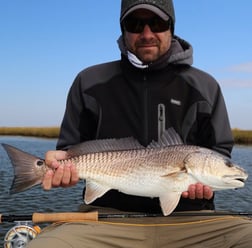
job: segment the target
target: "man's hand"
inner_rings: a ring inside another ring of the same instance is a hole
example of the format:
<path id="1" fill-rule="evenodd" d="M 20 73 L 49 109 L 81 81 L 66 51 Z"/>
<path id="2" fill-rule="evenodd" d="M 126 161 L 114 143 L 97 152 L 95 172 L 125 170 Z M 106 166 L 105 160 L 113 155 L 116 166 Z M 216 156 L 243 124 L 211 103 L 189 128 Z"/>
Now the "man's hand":
<path id="1" fill-rule="evenodd" d="M 63 151 L 49 151 L 46 153 L 45 160 L 46 164 L 51 168 L 45 175 L 42 184 L 42 186 L 44 190 L 49 190 L 53 187 L 69 187 L 75 185 L 79 180 L 78 174 L 75 166 L 70 163 L 64 164 L 66 165 L 62 165 L 57 161 L 60 160 L 67 159 L 67 152 Z"/>
<path id="2" fill-rule="evenodd" d="M 189 186 L 188 191 L 182 193 L 182 197 L 192 199 L 208 199 L 208 200 L 212 198 L 213 196 L 213 192 L 211 188 L 200 183 L 197 183 L 197 184 Z"/>

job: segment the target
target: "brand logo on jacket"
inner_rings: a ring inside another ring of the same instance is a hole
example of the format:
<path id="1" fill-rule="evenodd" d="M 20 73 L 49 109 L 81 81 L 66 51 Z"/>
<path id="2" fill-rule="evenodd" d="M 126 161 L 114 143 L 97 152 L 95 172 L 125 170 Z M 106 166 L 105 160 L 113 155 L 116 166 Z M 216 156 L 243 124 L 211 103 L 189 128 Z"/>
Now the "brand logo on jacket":
<path id="1" fill-rule="evenodd" d="M 171 98 L 170 103 L 174 105 L 181 106 L 181 104 L 182 104 L 180 100 L 178 100 Z"/>

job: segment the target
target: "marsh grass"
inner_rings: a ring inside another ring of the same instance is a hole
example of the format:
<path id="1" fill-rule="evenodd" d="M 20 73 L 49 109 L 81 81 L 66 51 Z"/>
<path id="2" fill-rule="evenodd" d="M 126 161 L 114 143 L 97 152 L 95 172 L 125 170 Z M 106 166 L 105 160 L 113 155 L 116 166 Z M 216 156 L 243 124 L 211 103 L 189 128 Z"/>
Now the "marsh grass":
<path id="1" fill-rule="evenodd" d="M 59 134 L 59 127 L 0 127 L 0 135 L 4 135 L 23 136 L 29 136 L 47 138 L 57 138 Z M 235 144 L 245 144 L 247 145 L 252 144 L 252 130 L 233 129 L 232 131 L 234 136 Z"/>
<path id="2" fill-rule="evenodd" d="M 57 138 L 59 134 L 59 127 L 0 127 L 0 135 L 22 136 L 43 137 L 41 138 Z"/>
<path id="3" fill-rule="evenodd" d="M 232 131 L 234 138 L 236 144 L 252 144 L 252 130 L 247 130 L 233 129 Z"/>

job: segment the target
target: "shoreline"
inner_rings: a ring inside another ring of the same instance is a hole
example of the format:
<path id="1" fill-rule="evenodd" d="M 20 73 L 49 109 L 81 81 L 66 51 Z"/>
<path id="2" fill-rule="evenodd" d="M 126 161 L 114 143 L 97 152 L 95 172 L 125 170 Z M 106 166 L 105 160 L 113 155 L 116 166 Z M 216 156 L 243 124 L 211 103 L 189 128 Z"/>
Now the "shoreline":
<path id="1" fill-rule="evenodd" d="M 5 136 L 3 135 L 10 136 L 26 136 L 44 138 L 58 138 L 59 132 L 59 127 L 0 127 L 0 135 Z"/>
<path id="2" fill-rule="evenodd" d="M 0 127 L 0 135 L 19 136 L 27 136 L 45 138 L 58 138 L 60 128 L 55 126 L 53 127 Z M 236 129 L 232 129 L 233 136 L 234 138 L 235 144 L 244 145 L 252 145 L 252 130 L 243 130 L 235 128 Z"/>

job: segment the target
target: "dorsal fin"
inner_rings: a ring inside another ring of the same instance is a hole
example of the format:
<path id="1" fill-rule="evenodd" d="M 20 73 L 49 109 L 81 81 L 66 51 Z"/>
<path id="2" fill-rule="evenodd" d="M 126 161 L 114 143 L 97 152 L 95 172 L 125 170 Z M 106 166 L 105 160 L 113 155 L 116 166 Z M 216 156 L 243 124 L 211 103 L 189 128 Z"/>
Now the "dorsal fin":
<path id="1" fill-rule="evenodd" d="M 134 149 L 141 149 L 145 148 L 134 138 L 132 137 L 129 137 L 125 138 L 115 139 L 111 139 L 93 140 L 84 142 L 77 145 L 72 146 L 67 152 L 69 156 L 77 156 L 86 154 L 91 153 L 99 152 L 112 151 L 133 150 Z"/>
<path id="2" fill-rule="evenodd" d="M 183 144 L 183 142 L 181 138 L 178 133 L 177 133 L 173 127 L 171 127 L 169 128 L 163 132 L 159 140 L 158 141 L 154 141 L 154 139 L 148 146 L 148 148 L 156 148 L 165 147 L 173 145 L 179 145 Z"/>
<path id="3" fill-rule="evenodd" d="M 90 153 L 102 152 L 111 151 L 119 151 L 126 150 L 141 149 L 146 148 L 140 144 L 135 138 L 131 137 L 126 137 L 128 138 L 113 139 L 109 139 L 93 140 L 84 142 L 77 145 L 72 146 L 67 152 L 70 157 L 82 155 Z M 154 141 L 154 140 L 147 146 L 147 150 L 149 148 L 158 148 L 165 147 L 173 145 L 179 145 L 183 144 L 183 141 L 173 128 L 171 127 L 163 132 L 162 136 L 160 137 L 159 141 Z"/>

